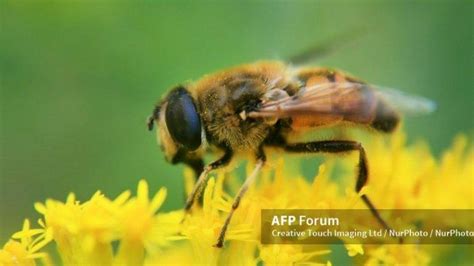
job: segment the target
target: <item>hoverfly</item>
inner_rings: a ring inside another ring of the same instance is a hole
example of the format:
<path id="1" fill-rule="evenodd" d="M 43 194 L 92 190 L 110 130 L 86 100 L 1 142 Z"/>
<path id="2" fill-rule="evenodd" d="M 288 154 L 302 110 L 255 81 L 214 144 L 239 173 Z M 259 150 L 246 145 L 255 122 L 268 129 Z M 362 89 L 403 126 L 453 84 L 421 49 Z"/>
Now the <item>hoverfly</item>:
<path id="1" fill-rule="evenodd" d="M 358 193 L 367 182 L 369 174 L 366 153 L 360 142 L 348 139 L 328 140 L 296 143 L 290 139 L 295 133 L 313 131 L 324 128 L 342 125 L 360 126 L 384 133 L 393 132 L 399 123 L 401 111 L 420 113 L 433 111 L 434 105 L 430 100 L 415 96 L 411 96 L 392 90 L 382 89 L 365 83 L 338 70 L 312 67 L 306 68 L 293 67 L 280 62 L 269 61 L 238 66 L 227 70 L 206 76 L 196 82 L 175 87 L 156 106 L 148 121 L 148 127 L 151 131 L 155 122 L 158 128 L 157 137 L 167 160 L 173 164 L 183 163 L 191 167 L 198 177 L 195 185 L 186 202 L 185 208 L 188 212 L 208 180 L 209 173 L 228 164 L 236 153 L 245 153 L 255 157 L 256 163 L 253 171 L 246 179 L 235 198 L 231 210 L 226 219 L 216 243 L 217 248 L 223 246 L 226 230 L 232 217 L 249 186 L 253 183 L 266 161 L 265 148 L 270 147 L 291 153 L 342 153 L 354 151 L 359 154 L 358 170 L 355 189 Z M 384 228 L 389 228 L 367 196 L 363 194 L 362 199 L 378 221 Z M 203 154 L 222 150 L 222 157 L 204 166 Z"/>

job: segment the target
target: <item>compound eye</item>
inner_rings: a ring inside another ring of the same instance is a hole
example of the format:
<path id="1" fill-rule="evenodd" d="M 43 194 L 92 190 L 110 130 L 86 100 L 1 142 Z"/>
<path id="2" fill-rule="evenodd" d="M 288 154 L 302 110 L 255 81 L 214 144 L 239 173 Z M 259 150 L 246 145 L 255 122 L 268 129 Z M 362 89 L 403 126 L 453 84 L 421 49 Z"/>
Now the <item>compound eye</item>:
<path id="1" fill-rule="evenodd" d="M 189 94 L 184 88 L 180 87 L 172 91 L 168 97 L 165 118 L 166 124 L 169 132 L 174 141 L 191 151 L 196 150 L 201 144 L 201 123 L 200 118 L 193 100 Z"/>

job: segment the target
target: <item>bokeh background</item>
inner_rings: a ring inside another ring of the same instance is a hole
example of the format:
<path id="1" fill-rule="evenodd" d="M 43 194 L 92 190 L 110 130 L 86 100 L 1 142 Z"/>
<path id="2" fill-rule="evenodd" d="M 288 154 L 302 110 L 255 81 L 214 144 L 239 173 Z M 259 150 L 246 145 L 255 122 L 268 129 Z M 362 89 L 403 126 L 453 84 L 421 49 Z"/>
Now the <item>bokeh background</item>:
<path id="1" fill-rule="evenodd" d="M 125 2 L 116 3 L 101 1 L 40 3 L 2 0 L 0 6 L 1 31 L 0 38 L 1 97 L 0 102 L 0 243 L 4 243 L 13 232 L 19 229 L 24 218 L 36 218 L 32 203 L 50 198 L 65 199 L 68 192 L 75 191 L 79 199 L 86 199 L 98 189 L 113 197 L 129 187 L 134 190 L 139 179 L 146 178 L 154 191 L 162 186 L 168 187 L 169 196 L 163 209 L 168 210 L 182 207 L 183 201 L 182 166 L 173 166 L 166 163 L 152 133 L 146 131 L 145 122 L 155 103 L 168 88 L 183 81 L 194 80 L 207 73 L 241 63 L 265 59 L 283 59 L 317 43 L 322 43 L 342 33 L 364 28 L 366 32 L 335 52 L 313 63 L 344 69 L 372 83 L 398 88 L 434 99 L 438 104 L 438 110 L 431 116 L 407 119 L 405 125 L 410 141 L 425 139 L 437 155 L 450 144 L 453 137 L 461 131 L 472 136 L 474 95 L 473 68 L 473 1 L 372 1 L 208 2 L 193 3 Z"/>

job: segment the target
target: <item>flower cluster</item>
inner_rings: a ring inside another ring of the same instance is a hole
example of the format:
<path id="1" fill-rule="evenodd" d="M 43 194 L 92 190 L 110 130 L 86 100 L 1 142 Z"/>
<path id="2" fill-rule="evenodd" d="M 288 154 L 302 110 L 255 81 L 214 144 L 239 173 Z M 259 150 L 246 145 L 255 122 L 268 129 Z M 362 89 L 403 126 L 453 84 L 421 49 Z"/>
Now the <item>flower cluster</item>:
<path id="1" fill-rule="evenodd" d="M 260 245 L 260 209 L 307 209 L 316 208 L 341 209 L 366 208 L 360 199 L 360 194 L 368 194 L 379 208 L 413 209 L 454 208 L 473 209 L 472 184 L 474 177 L 474 149 L 468 147 L 467 139 L 462 136 L 456 138 L 452 147 L 443 154 L 441 159 L 436 159 L 425 144 L 406 145 L 404 134 L 398 132 L 388 141 L 382 137 L 374 137 L 366 146 L 372 180 L 360 193 L 354 192 L 354 156 L 343 159 L 330 157 L 319 168 L 315 177 L 309 181 L 286 166 L 287 157 L 271 158 L 255 185 L 249 189 L 234 216 L 227 233 L 225 247 L 221 249 L 214 247 L 226 215 L 231 210 L 232 200 L 239 183 L 234 176 L 220 172 L 210 179 L 204 192 L 201 206 L 195 206 L 185 220 L 183 211 L 157 212 L 166 198 L 166 189 L 162 188 L 150 198 L 147 183 L 142 180 L 138 185 L 137 194 L 133 197 L 128 190 L 111 200 L 99 192 L 81 204 L 71 193 L 64 202 L 53 200 L 35 204 L 35 208 L 42 216 L 35 229 L 26 219 L 21 231 L 15 233 L 0 251 L 0 265 L 34 265 L 40 261 L 47 266 L 53 264 L 52 255 L 46 252 L 45 246 L 54 241 L 62 264 L 67 265 L 235 265 L 254 265 L 262 262 L 266 265 L 331 265 L 332 245 Z M 358 264 L 375 265 L 385 264 L 424 265 L 441 257 L 443 252 L 439 248 L 426 245 L 375 245 L 345 244 L 345 256 Z M 193 176 L 186 170 L 185 179 L 188 190 L 193 184 Z"/>

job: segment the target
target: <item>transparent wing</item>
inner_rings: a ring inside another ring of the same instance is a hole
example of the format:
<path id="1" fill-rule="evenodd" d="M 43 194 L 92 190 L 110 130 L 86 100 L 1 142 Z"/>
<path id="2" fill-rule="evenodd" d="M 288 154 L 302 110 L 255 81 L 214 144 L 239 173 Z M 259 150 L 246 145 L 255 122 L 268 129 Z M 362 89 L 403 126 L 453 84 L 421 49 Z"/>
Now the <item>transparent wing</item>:
<path id="1" fill-rule="evenodd" d="M 268 92 L 262 99 L 262 106 L 257 110 L 248 114 L 249 117 L 273 117 L 278 118 L 295 116 L 300 115 L 334 115 L 353 116 L 362 120 L 368 119 L 375 114 L 377 103 L 382 100 L 384 104 L 387 104 L 397 111 L 408 115 L 425 114 L 432 112 L 436 106 L 434 102 L 422 97 L 410 95 L 399 91 L 378 86 L 352 82 L 334 82 L 330 83 L 324 83 L 309 87 L 303 88 L 293 96 L 289 96 L 277 89 Z"/>
<path id="2" fill-rule="evenodd" d="M 379 87 L 375 92 L 380 98 L 384 100 L 394 108 L 398 111 L 406 115 L 424 115 L 432 113 L 436 110 L 436 103 L 429 99 L 419 96 L 415 95 L 411 95 L 402 91 L 397 90 L 383 87 Z"/>

